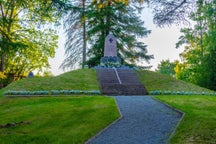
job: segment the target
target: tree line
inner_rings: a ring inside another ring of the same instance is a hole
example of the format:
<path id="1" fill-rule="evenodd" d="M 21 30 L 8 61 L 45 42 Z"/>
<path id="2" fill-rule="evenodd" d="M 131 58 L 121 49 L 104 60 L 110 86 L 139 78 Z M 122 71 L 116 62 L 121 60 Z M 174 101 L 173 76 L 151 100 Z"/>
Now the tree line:
<path id="1" fill-rule="evenodd" d="M 199 0 L 193 3 L 195 10 L 190 12 L 187 18 L 193 22 L 193 27 L 180 29 L 182 34 L 179 38 L 179 40 L 176 44 L 176 49 L 183 45 L 184 51 L 180 54 L 181 62 L 175 61 L 176 62 L 171 62 L 167 60 L 166 61 L 162 61 L 160 65 L 158 65 L 158 71 L 162 73 L 171 75 L 179 79 L 186 81 L 208 88 L 212 90 L 216 90 L 216 0 Z"/>
<path id="2" fill-rule="evenodd" d="M 144 27 L 144 22 L 140 20 L 138 13 L 142 8 L 139 6 L 145 1 L 139 0 L 134 1 L 124 0 L 84 0 L 80 1 L 73 1 L 73 6 L 66 15 L 65 18 L 66 38 L 65 51 L 66 59 L 62 62 L 61 68 L 72 68 L 77 65 L 87 65 L 90 67 L 96 66 L 100 63 L 100 59 L 103 55 L 105 37 L 111 32 L 117 39 L 118 57 L 120 57 L 124 64 L 136 64 L 140 61 L 149 61 L 153 56 L 147 54 L 146 45 L 142 42 L 137 40 L 137 38 L 146 36 L 151 32 Z"/>
<path id="3" fill-rule="evenodd" d="M 56 30 L 49 27 L 63 20 L 66 35 L 65 52 L 66 57 L 61 66 L 64 69 L 87 65 L 91 67 L 98 65 L 103 54 L 105 37 L 110 33 L 114 34 L 117 39 L 118 55 L 122 60 L 123 64 L 130 65 L 137 65 L 139 62 L 148 61 L 153 58 L 153 55 L 148 54 L 146 45 L 138 39 L 149 35 L 151 31 L 146 29 L 143 22 L 139 16 L 144 4 L 153 9 L 154 17 L 154 23 L 161 27 L 165 25 L 179 24 L 189 24 L 191 20 L 195 23 L 194 27 L 181 29 L 182 34 L 176 47 L 183 45 L 185 49 L 181 56 L 184 61 L 175 63 L 175 73 L 176 77 L 211 89 L 216 89 L 216 78 L 215 74 L 216 68 L 215 66 L 216 60 L 215 56 L 216 52 L 215 40 L 216 36 L 215 30 L 216 8 L 216 0 L 121 0 L 30 0 L 0 0 L 0 75 L 2 79 L 7 74 L 15 75 L 19 78 L 24 75 L 33 70 L 44 71 L 49 68 L 48 57 L 54 57 L 58 38 Z"/>

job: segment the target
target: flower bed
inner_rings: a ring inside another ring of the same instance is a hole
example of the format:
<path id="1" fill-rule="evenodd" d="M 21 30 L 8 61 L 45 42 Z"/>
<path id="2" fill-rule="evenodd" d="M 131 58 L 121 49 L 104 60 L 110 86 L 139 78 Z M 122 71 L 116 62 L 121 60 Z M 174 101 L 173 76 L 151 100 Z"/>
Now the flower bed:
<path id="1" fill-rule="evenodd" d="M 164 91 L 159 90 L 155 90 L 153 91 L 149 91 L 149 95 L 205 95 L 212 96 L 216 96 L 216 92 L 194 92 L 180 91 L 168 91 L 164 90 Z"/>
<path id="2" fill-rule="evenodd" d="M 100 66 L 103 67 L 107 67 L 111 68 L 112 67 L 116 67 L 117 68 L 121 66 L 121 59 L 115 56 L 104 56 L 106 57 L 102 57 L 100 61 Z"/>
<path id="3" fill-rule="evenodd" d="M 81 95 L 79 94 L 88 95 L 101 95 L 101 92 L 97 90 L 91 90 L 87 91 L 79 90 L 52 90 L 48 91 L 47 90 L 43 91 L 6 91 L 5 90 L 4 95 L 9 96 L 49 96 L 64 95 Z"/>

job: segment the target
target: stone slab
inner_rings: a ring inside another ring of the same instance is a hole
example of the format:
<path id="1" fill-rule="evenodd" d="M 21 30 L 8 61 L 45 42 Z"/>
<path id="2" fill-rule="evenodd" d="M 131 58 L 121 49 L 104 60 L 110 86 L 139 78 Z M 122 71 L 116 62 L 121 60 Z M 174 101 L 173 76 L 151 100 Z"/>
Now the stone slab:
<path id="1" fill-rule="evenodd" d="M 109 34 L 105 39 L 104 55 L 105 56 L 117 56 L 117 48 L 116 39 L 113 34 Z"/>

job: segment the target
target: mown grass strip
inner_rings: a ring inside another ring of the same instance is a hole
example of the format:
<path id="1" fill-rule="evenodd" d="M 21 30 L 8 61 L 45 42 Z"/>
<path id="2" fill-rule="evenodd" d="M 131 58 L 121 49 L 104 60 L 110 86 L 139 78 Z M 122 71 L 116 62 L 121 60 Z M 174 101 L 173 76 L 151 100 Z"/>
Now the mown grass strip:
<path id="1" fill-rule="evenodd" d="M 80 96 L 76 97 L 46 97 L 40 98 L 36 97 L 26 98 L 8 98 L 0 97 L 0 125 L 4 126 L 8 124 L 16 124 L 14 125 L 0 128 L 0 136 L 1 144 L 9 144 L 40 143 L 48 143 L 57 144 L 62 143 L 66 144 L 77 143 L 83 143 L 102 129 L 119 117 L 119 115 L 114 99 L 109 97 L 91 96 Z"/>
<path id="2" fill-rule="evenodd" d="M 216 135 L 216 97 L 208 96 L 167 96 L 163 95 L 165 96 L 158 96 L 154 97 L 184 112 L 186 114 L 185 115 L 176 132 L 173 136 L 170 141 L 170 143 L 175 144 L 187 143 L 196 144 L 212 144 L 216 143 L 216 139 L 215 141 Z"/>

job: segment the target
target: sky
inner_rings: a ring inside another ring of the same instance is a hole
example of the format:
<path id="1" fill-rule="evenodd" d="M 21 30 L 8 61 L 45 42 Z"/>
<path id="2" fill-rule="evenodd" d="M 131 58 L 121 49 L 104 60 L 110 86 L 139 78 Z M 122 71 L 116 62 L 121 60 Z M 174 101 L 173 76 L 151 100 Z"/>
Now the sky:
<path id="1" fill-rule="evenodd" d="M 166 60 L 168 59 L 172 62 L 175 60 L 180 60 L 179 55 L 183 50 L 183 48 L 175 49 L 175 45 L 178 41 L 178 39 L 181 35 L 180 31 L 181 27 L 176 25 L 170 26 L 171 27 L 166 26 L 162 28 L 158 27 L 154 24 L 153 23 L 153 17 L 150 9 L 144 9 L 141 15 L 141 19 L 145 22 L 144 27 L 148 28 L 147 29 L 152 31 L 151 34 L 144 38 L 140 39 L 143 42 L 147 45 L 148 54 L 152 54 L 154 55 L 154 59 L 150 60 L 150 64 L 144 62 L 145 66 L 152 65 L 152 66 L 151 70 L 154 71 L 162 60 Z M 63 61 L 65 57 L 64 56 L 64 48 L 65 38 L 64 33 L 62 29 L 59 29 L 59 34 L 58 49 L 56 50 L 56 54 L 54 58 L 49 59 L 50 64 L 51 66 L 51 70 L 52 74 L 57 75 L 58 75 L 65 72 L 61 69 L 59 69 L 59 67 Z"/>

